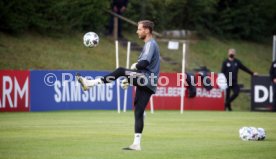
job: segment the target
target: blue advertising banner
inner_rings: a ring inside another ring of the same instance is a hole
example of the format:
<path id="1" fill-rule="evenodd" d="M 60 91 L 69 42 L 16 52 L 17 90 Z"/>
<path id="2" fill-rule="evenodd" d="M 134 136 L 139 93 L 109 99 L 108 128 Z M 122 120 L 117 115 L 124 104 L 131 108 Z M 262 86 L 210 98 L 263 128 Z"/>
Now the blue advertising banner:
<path id="1" fill-rule="evenodd" d="M 31 70 L 30 75 L 30 80 L 31 86 L 30 90 L 31 94 L 30 96 L 31 100 L 31 111 L 41 111 L 64 110 L 85 110 L 89 109 L 102 110 L 117 110 L 117 89 L 116 82 L 109 83 L 96 86 L 92 88 L 87 91 L 82 91 L 80 85 L 75 78 L 76 72 L 79 72 L 83 76 L 94 79 L 98 77 L 105 75 L 110 72 L 104 71 L 94 71 L 54 70 Z M 132 87 L 129 87 L 127 97 L 127 110 L 132 109 Z M 120 99 L 121 111 L 123 108 L 124 90 L 120 88 Z"/>

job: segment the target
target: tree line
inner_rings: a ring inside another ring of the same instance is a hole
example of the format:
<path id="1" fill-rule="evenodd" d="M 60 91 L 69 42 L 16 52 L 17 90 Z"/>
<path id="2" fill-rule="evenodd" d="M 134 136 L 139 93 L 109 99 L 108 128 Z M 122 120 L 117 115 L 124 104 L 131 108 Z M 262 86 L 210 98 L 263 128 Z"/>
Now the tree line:
<path id="1" fill-rule="evenodd" d="M 276 33 L 276 0 L 129 0 L 125 16 L 135 21 L 143 19 L 152 19 L 156 24 L 157 31 L 176 29 L 185 29 L 194 30 L 202 34 L 211 34 L 228 38 L 238 38 L 252 40 L 257 40 L 271 36 Z M 33 30 L 41 32 L 56 31 L 60 32 L 92 30 L 102 32 L 104 32 L 109 22 L 110 15 L 106 12 L 110 7 L 111 0 L 22 0 L 2 0 L 0 3 L 0 30 L 3 32 L 11 32 L 15 33 Z M 128 24 L 124 24 L 125 29 L 129 28 Z"/>

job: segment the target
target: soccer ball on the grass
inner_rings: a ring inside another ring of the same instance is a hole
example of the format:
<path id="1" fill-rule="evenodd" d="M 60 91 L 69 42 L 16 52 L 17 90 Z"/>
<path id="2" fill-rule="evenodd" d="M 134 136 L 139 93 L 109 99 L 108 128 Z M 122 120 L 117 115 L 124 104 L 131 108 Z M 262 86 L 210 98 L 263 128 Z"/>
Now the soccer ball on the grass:
<path id="1" fill-rule="evenodd" d="M 254 140 L 254 141 L 258 140 L 258 132 L 257 128 L 253 127 L 250 127 L 251 135 L 251 136 L 250 140 Z"/>
<path id="2" fill-rule="evenodd" d="M 264 129 L 262 128 L 257 128 L 258 132 L 258 140 L 264 140 L 266 138 L 266 134 Z"/>
<path id="3" fill-rule="evenodd" d="M 254 141 L 259 140 L 264 140 L 266 136 L 265 134 L 265 130 L 263 128 L 247 127 L 243 127 L 239 129 L 239 135 L 242 140 L 246 141 L 250 140 Z"/>
<path id="4" fill-rule="evenodd" d="M 245 141 L 249 140 L 250 136 L 251 136 L 251 132 L 249 128 L 247 127 L 243 127 L 239 129 L 239 135 L 241 139 Z"/>
<path id="5" fill-rule="evenodd" d="M 96 47 L 99 43 L 99 36 L 94 32 L 87 32 L 83 37 L 83 44 L 87 47 L 92 47 L 90 48 Z"/>

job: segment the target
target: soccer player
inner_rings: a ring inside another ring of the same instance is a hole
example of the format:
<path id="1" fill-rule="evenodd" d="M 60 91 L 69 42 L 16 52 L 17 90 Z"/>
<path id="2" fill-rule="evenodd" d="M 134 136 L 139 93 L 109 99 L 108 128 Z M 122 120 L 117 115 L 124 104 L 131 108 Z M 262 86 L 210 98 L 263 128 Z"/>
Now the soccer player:
<path id="1" fill-rule="evenodd" d="M 241 61 L 236 58 L 235 57 L 236 53 L 235 49 L 232 48 L 228 50 L 228 58 L 223 62 L 221 71 L 225 76 L 227 80 L 227 83 L 228 87 L 226 90 L 226 97 L 225 106 L 225 110 L 227 109 L 230 111 L 232 111 L 231 104 L 234 100 L 239 94 L 240 90 L 238 83 L 238 73 L 239 69 L 240 69 L 246 72 L 251 75 L 257 75 L 256 71 L 255 73 L 253 72 L 241 63 Z M 231 97 L 230 95 L 232 89 L 233 90 L 233 94 Z"/>
<path id="2" fill-rule="evenodd" d="M 273 104 L 272 111 L 276 111 L 276 60 L 272 62 L 270 70 L 270 77 L 272 82 L 273 90 Z"/>
<path id="3" fill-rule="evenodd" d="M 108 83 L 113 81 L 122 76 L 127 77 L 122 81 L 121 86 L 125 89 L 131 84 L 137 87 L 136 90 L 136 94 L 134 102 L 135 129 L 134 140 L 133 144 L 123 150 L 141 150 L 141 146 L 140 146 L 142 134 L 144 126 L 144 112 L 147 104 L 150 99 L 151 95 L 156 92 L 157 84 L 158 79 L 160 70 L 160 56 L 159 47 L 157 43 L 153 37 L 152 32 L 154 27 L 154 23 L 148 20 L 143 20 L 138 22 L 138 26 L 137 33 L 139 38 L 145 42 L 143 49 L 136 63 L 132 64 L 131 69 L 127 69 L 121 67 L 101 78 L 90 80 L 83 78 L 78 73 L 76 77 L 81 85 L 83 90 L 87 90 L 92 87 L 99 84 Z"/>

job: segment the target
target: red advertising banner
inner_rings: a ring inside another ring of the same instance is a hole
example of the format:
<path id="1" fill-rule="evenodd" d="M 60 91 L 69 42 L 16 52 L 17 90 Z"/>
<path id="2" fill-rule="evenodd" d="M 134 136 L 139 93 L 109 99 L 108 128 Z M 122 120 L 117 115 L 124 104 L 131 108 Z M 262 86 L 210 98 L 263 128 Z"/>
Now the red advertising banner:
<path id="1" fill-rule="evenodd" d="M 25 71 L 5 70 L 0 70 L 0 99 L 0 111 L 3 112 L 10 111 L 8 112 L 17 111 L 29 111 L 30 109 L 30 71 Z"/>
<path id="2" fill-rule="evenodd" d="M 30 111 L 30 71 L 3 70 L 0 70 L 0 112 L 13 111 Z M 209 91 L 203 86 L 201 76 L 197 75 L 195 76 L 195 80 L 193 80 L 196 85 L 196 97 L 192 98 L 188 98 L 188 91 L 185 85 L 184 110 L 224 110 L 224 95 L 223 91 L 219 89 L 216 82 L 217 78 L 217 74 L 211 74 L 210 77 L 213 88 Z M 158 81 L 158 86 L 156 94 L 152 97 L 155 110 L 179 110 L 181 101 L 181 93 L 182 89 L 181 86 L 182 78 L 180 73 L 161 73 L 160 77 Z M 148 104 L 148 110 L 150 107 Z"/>
<path id="3" fill-rule="evenodd" d="M 210 79 L 210 84 L 214 87 L 210 91 L 206 90 L 203 85 L 203 82 L 207 80 L 197 74 L 192 82 L 192 83 L 196 84 L 196 97 L 192 98 L 188 98 L 188 90 L 186 86 L 185 87 L 184 110 L 224 110 L 224 91 L 219 89 L 216 81 L 218 75 L 213 73 L 206 77 Z M 156 94 L 152 98 L 155 111 L 156 110 L 180 110 L 181 96 L 181 84 L 182 78 L 181 73 L 161 73 L 158 82 L 158 86 Z M 148 110 L 150 107 L 150 101 L 147 108 Z"/>

